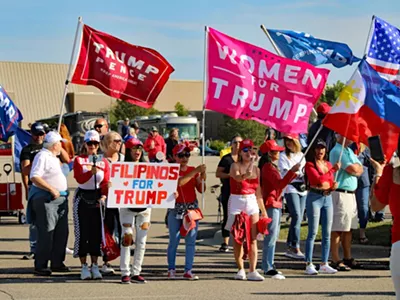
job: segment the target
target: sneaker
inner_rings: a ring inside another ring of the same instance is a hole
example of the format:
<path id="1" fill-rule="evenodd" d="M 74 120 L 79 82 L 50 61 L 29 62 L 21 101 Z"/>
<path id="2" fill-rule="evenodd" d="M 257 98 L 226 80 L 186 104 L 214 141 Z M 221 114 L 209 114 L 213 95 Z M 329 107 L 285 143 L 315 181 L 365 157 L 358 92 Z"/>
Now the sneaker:
<path id="1" fill-rule="evenodd" d="M 248 273 L 247 278 L 250 281 L 264 281 L 265 278 L 260 274 L 256 271 Z"/>
<path id="2" fill-rule="evenodd" d="M 219 252 L 228 252 L 229 250 L 228 245 L 226 243 L 222 243 L 220 249 L 219 247 Z"/>
<path id="3" fill-rule="evenodd" d="M 25 255 L 24 255 L 22 259 L 25 260 L 31 260 L 35 259 L 35 257 L 34 253 L 30 252 L 29 254 Z"/>
<path id="4" fill-rule="evenodd" d="M 82 265 L 81 274 L 81 280 L 88 280 L 92 278 L 92 275 L 89 269 L 87 264 L 83 264 L 85 265 Z"/>
<path id="5" fill-rule="evenodd" d="M 121 279 L 121 284 L 130 284 L 131 282 L 131 277 L 126 275 L 124 276 L 122 276 Z"/>
<path id="6" fill-rule="evenodd" d="M 67 273 L 71 272 L 70 268 L 66 266 L 64 265 L 66 264 L 63 264 L 57 267 L 51 267 L 51 271 L 53 272 L 62 273 Z"/>
<path id="7" fill-rule="evenodd" d="M 320 265 L 319 273 L 324 274 L 334 274 L 338 272 L 338 271 L 330 266 L 328 265 L 330 264 L 326 264 L 324 265 Z"/>
<path id="8" fill-rule="evenodd" d="M 40 269 L 35 268 L 34 270 L 34 274 L 38 276 L 50 276 L 52 273 L 53 272 L 49 269 L 48 268 Z"/>
<path id="9" fill-rule="evenodd" d="M 305 255 L 299 250 L 298 252 L 293 252 L 293 257 L 294 259 L 303 260 L 305 259 Z"/>
<path id="10" fill-rule="evenodd" d="M 92 264 L 91 269 L 92 278 L 96 280 L 102 279 L 102 275 L 99 270 L 99 268 L 97 264 Z"/>
<path id="11" fill-rule="evenodd" d="M 73 250 L 72 250 L 67 247 L 66 250 L 66 255 L 73 255 L 74 251 L 73 253 Z"/>
<path id="12" fill-rule="evenodd" d="M 189 270 L 185 272 L 183 276 L 184 279 L 193 280 L 199 280 L 199 277 L 193 274 L 191 270 Z"/>
<path id="13" fill-rule="evenodd" d="M 282 280 L 286 279 L 285 276 L 282 275 L 282 272 L 278 271 L 274 269 L 272 269 L 266 272 L 264 272 L 264 275 L 272 277 L 271 278 L 271 279 Z"/>
<path id="14" fill-rule="evenodd" d="M 131 282 L 143 284 L 143 283 L 147 283 L 147 282 L 142 276 L 138 275 L 134 275 L 133 277 L 132 275 Z"/>
<path id="15" fill-rule="evenodd" d="M 285 253 L 284 256 L 290 258 L 295 258 L 295 254 L 292 249 L 288 249 Z"/>
<path id="16" fill-rule="evenodd" d="M 176 273 L 175 269 L 171 269 L 169 270 L 168 271 L 168 279 L 175 279 L 176 277 Z"/>
<path id="17" fill-rule="evenodd" d="M 115 271 L 109 263 L 105 263 L 105 265 L 104 263 L 100 271 L 100 272 L 106 275 L 111 275 L 115 274 Z"/>
<path id="18" fill-rule="evenodd" d="M 241 269 L 241 271 L 240 269 L 234 277 L 235 280 L 246 280 L 246 274 L 244 270 L 245 269 Z"/>
<path id="19" fill-rule="evenodd" d="M 317 275 L 318 273 L 318 272 L 315 267 L 315 265 L 311 264 L 310 264 L 306 266 L 305 274 L 310 275 Z"/>

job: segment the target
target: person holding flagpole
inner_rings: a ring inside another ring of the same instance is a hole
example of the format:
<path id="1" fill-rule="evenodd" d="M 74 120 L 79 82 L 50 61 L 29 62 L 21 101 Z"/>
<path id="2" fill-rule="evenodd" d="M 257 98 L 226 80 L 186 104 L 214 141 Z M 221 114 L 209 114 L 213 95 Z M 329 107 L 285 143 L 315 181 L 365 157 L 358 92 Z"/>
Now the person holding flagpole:
<path id="1" fill-rule="evenodd" d="M 331 164 L 334 165 L 340 161 L 341 167 L 337 172 L 337 176 L 338 188 L 332 192 L 333 210 L 333 218 L 331 238 L 331 246 L 332 262 L 331 266 L 335 268 L 339 271 L 349 271 L 353 268 L 356 269 L 362 267 L 351 257 L 352 229 L 358 229 L 357 209 L 357 205 L 355 196 L 355 192 L 357 188 L 357 177 L 361 176 L 363 172 L 363 166 L 349 146 L 354 142 L 345 138 L 337 133 L 337 140 L 338 142 L 332 150 L 329 159 Z M 340 242 L 342 245 L 344 257 L 343 262 L 340 258 L 339 253 Z"/>

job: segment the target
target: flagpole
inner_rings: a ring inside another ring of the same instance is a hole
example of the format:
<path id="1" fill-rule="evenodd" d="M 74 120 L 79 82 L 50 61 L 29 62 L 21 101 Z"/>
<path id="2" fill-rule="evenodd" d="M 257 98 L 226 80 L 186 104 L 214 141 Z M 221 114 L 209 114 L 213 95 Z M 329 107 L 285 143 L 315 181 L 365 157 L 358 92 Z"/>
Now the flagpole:
<path id="1" fill-rule="evenodd" d="M 371 43 L 372 35 L 371 33 L 374 26 L 374 24 L 375 16 L 373 15 L 371 22 L 369 31 L 368 35 L 367 40 L 364 51 L 364 55 L 368 54 L 367 53 L 367 50 L 370 43 Z"/>
<path id="2" fill-rule="evenodd" d="M 201 135 L 202 141 L 202 164 L 205 164 L 205 116 L 206 114 L 205 109 L 205 105 L 207 94 L 207 75 L 208 59 L 207 55 L 208 45 L 208 28 L 209 27 L 205 26 L 204 50 L 204 64 L 203 85 L 203 100 L 202 121 L 202 137 Z M 202 209 L 204 212 L 205 206 L 205 181 L 206 180 L 202 179 Z"/>
<path id="3" fill-rule="evenodd" d="M 305 151 L 301 160 L 302 161 L 306 156 L 310 150 L 312 145 L 313 145 L 322 129 L 323 129 L 323 125 L 321 124 L 319 128 L 315 134 L 313 138 L 310 142 L 310 143 L 307 147 L 306 151 Z"/>
<path id="4" fill-rule="evenodd" d="M 74 39 L 72 51 L 68 69 L 65 83 L 64 90 L 61 103 L 60 112 L 57 130 L 59 133 L 61 125 L 63 113 L 64 111 L 65 101 L 68 91 L 68 86 L 70 82 L 70 79 L 72 68 L 78 37 L 79 33 L 79 29 L 82 23 L 82 17 L 79 17 Z"/>
<path id="5" fill-rule="evenodd" d="M 261 25 L 260 26 L 260 27 L 265 34 L 268 38 L 278 55 L 283 56 L 281 57 L 285 57 L 281 52 L 280 50 L 276 44 L 273 40 L 271 36 L 265 26 L 263 24 Z"/>
<path id="6" fill-rule="evenodd" d="M 343 138 L 343 139 L 341 151 L 340 153 L 338 162 L 340 163 L 343 155 L 344 150 L 344 146 L 346 142 L 346 137 Z M 339 170 L 338 170 L 335 175 L 335 182 L 337 181 L 338 173 L 339 175 Z"/>
<path id="7" fill-rule="evenodd" d="M 271 36 L 266 28 L 262 23 L 260 26 L 260 27 L 265 34 L 267 36 L 273 47 L 279 56 L 285 57 L 280 50 L 276 44 L 273 40 Z M 318 115 L 315 109 L 313 108 L 312 110 L 313 112 L 316 116 Z"/>

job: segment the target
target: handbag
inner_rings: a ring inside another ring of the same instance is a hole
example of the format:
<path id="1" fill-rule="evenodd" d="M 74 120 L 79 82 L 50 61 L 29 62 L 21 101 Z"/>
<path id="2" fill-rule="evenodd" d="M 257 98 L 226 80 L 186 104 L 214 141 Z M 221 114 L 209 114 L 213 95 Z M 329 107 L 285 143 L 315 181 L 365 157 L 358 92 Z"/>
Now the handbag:
<path id="1" fill-rule="evenodd" d="M 120 256 L 120 249 L 112 234 L 110 232 L 104 223 L 102 204 L 100 206 L 102 233 L 102 238 L 101 249 L 103 253 L 103 254 L 107 259 L 107 261 L 111 261 L 114 260 Z"/>
<path id="2" fill-rule="evenodd" d="M 297 191 L 302 192 L 306 191 L 306 184 L 303 182 L 293 182 L 289 184 L 296 188 Z"/>
<path id="3" fill-rule="evenodd" d="M 79 189 L 78 193 L 78 197 L 88 206 L 94 207 L 97 205 L 100 193 L 99 190 L 87 190 Z"/>

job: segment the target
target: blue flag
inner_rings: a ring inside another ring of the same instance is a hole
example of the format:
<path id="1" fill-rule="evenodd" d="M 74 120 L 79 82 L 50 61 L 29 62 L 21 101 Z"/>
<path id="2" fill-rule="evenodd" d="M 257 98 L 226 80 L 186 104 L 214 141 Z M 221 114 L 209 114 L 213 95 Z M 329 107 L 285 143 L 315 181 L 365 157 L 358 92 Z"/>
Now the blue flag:
<path id="1" fill-rule="evenodd" d="M 19 110 L 12 101 L 9 97 L 4 89 L 0 85 L 0 140 L 7 142 L 10 136 L 14 135 L 18 127 L 18 123 L 23 119 L 23 117 Z"/>
<path id="2" fill-rule="evenodd" d="M 351 49 L 347 44 L 319 39 L 315 38 L 307 33 L 284 30 L 278 30 L 268 29 L 269 34 L 277 46 L 285 57 L 310 63 L 315 66 L 323 64 L 331 64 L 338 68 L 360 61 L 360 59 L 354 56 Z"/>
<path id="3" fill-rule="evenodd" d="M 23 148 L 24 147 L 30 143 L 31 139 L 31 134 L 28 132 L 18 127 L 17 128 L 15 133 L 14 142 L 14 168 L 15 172 L 21 172 L 20 157 L 21 152 Z"/>

